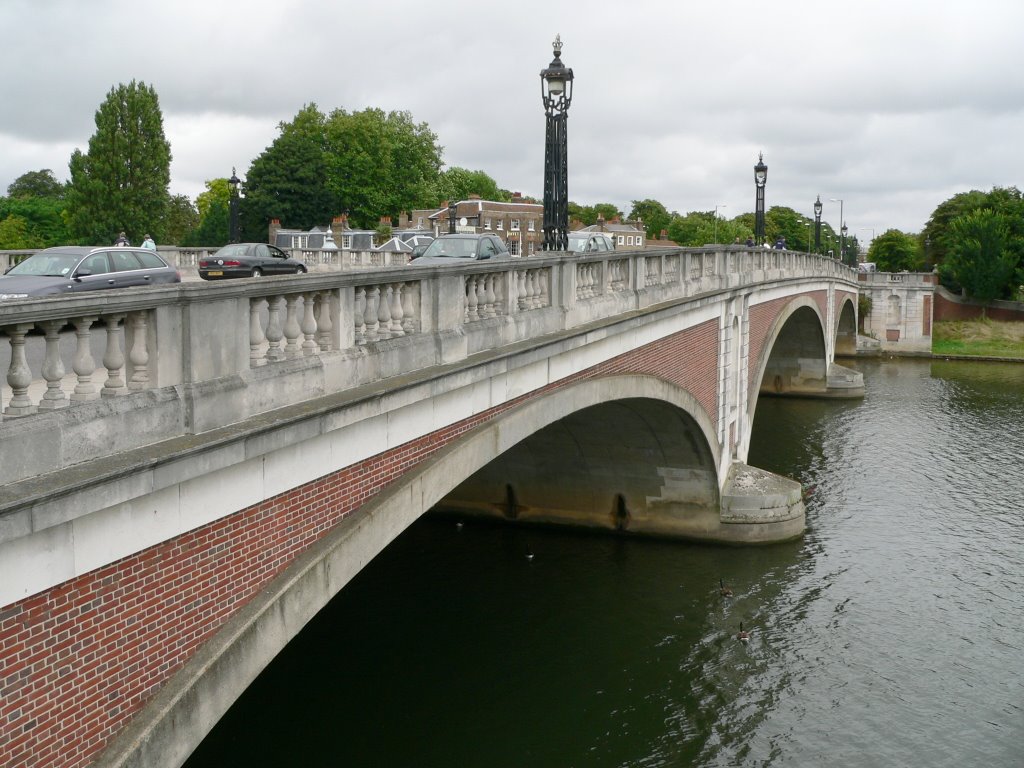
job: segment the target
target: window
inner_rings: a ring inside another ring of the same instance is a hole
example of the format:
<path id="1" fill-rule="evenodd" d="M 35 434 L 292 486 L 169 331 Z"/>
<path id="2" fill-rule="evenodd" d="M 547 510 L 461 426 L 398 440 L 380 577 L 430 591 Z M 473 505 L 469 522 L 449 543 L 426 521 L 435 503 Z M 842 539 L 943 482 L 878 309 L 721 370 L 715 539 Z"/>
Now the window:
<path id="1" fill-rule="evenodd" d="M 503 219 L 498 219 L 496 226 L 496 229 L 499 231 L 503 230 Z"/>
<path id="2" fill-rule="evenodd" d="M 535 220 L 531 218 L 528 222 L 528 231 L 533 232 L 535 231 Z"/>
<path id="3" fill-rule="evenodd" d="M 484 230 L 490 230 L 491 228 L 491 217 L 490 219 L 489 217 L 484 219 L 484 227 L 483 225 Z"/>
<path id="4" fill-rule="evenodd" d="M 352 235 L 342 235 L 342 249 L 347 250 L 351 250 L 352 246 Z"/>
<path id="5" fill-rule="evenodd" d="M 634 245 L 634 237 L 631 235 L 626 237 L 626 244 L 629 245 Z"/>
<path id="6" fill-rule="evenodd" d="M 623 245 L 624 243 L 624 236 L 618 234 L 617 239 L 617 244 L 619 245 Z"/>
<path id="7" fill-rule="evenodd" d="M 520 220 L 515 218 L 510 220 L 510 231 L 520 231 Z"/>
<path id="8" fill-rule="evenodd" d="M 417 220 L 417 228 L 422 229 L 424 221 L 423 217 L 418 217 Z"/>
<path id="9" fill-rule="evenodd" d="M 108 264 L 106 255 L 102 253 L 90 255 L 81 265 L 79 269 L 86 269 L 92 274 L 104 274 L 110 271 Z"/>
<path id="10" fill-rule="evenodd" d="M 535 251 L 535 244 L 532 240 L 529 243 L 529 255 L 534 255 Z"/>
<path id="11" fill-rule="evenodd" d="M 122 271 L 137 270 L 141 268 L 140 264 L 133 253 L 128 251 L 111 251 L 110 256 L 113 266 L 113 271 Z"/>
<path id="12" fill-rule="evenodd" d="M 309 236 L 307 235 L 291 235 L 291 249 L 307 249 Z"/>
<path id="13" fill-rule="evenodd" d="M 518 256 L 520 252 L 520 242 L 517 238 L 513 238 L 507 243 L 509 251 L 511 256 Z"/>

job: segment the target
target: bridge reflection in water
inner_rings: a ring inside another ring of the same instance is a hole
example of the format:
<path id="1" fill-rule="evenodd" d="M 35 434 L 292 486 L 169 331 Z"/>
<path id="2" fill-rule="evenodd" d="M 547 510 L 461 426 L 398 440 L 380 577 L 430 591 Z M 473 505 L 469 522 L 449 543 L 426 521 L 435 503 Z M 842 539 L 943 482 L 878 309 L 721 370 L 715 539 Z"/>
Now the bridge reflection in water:
<path id="1" fill-rule="evenodd" d="M 103 659 L 72 671 L 74 699 L 45 684 L 19 684 L 1 711 L 44 751 L 73 705 L 77 729 L 62 742 L 64 764 L 85 765 L 114 734 L 101 765 L 160 765 L 182 760 L 256 674 L 355 573 L 413 521 L 440 501 L 510 518 L 739 542 L 790 539 L 804 528 L 799 485 L 745 466 L 758 392 L 835 397 L 861 394 L 860 376 L 834 364 L 835 355 L 855 348 L 856 284 L 853 273 L 836 262 L 805 254 L 728 248 L 544 257 L 450 269 L 401 267 L 81 297 L 0 305 L 0 325 L 10 338 L 9 394 L 0 433 L 21 438 L 25 449 L 0 465 L 0 596 L 3 637 L 40 649 L 15 665 L 19 680 L 42 682 L 65 664 L 67 646 L 47 652 L 44 639 L 60 627 L 75 627 L 75 652 Z M 76 330 L 73 391 L 66 391 L 59 329 L 70 323 Z M 33 326 L 45 329 L 46 353 L 40 371 L 32 370 L 23 349 Z M 12 761 L 29 740 L 21 736 L 0 747 L 0 760 Z M 571 495 L 551 480 L 552 462 L 562 460 Z M 94 328 L 106 330 L 102 361 L 91 357 Z M 35 400 L 32 385 L 41 377 L 45 392 Z M 113 684 L 108 669 L 127 670 Z"/>

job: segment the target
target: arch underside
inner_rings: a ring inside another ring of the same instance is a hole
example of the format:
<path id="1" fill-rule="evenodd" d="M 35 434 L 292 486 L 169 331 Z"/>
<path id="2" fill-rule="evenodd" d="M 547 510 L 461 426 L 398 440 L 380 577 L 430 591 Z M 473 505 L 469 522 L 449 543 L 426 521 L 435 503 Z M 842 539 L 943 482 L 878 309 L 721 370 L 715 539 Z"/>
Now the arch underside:
<path id="1" fill-rule="evenodd" d="M 442 511 L 481 515 L 525 522 L 569 525 L 637 533 L 680 536 L 702 535 L 718 524 L 720 507 L 718 474 L 710 447 L 693 417 L 674 404 L 647 398 L 628 398 L 595 405 L 573 412 L 533 434 L 484 466 L 446 495 L 436 507 Z"/>

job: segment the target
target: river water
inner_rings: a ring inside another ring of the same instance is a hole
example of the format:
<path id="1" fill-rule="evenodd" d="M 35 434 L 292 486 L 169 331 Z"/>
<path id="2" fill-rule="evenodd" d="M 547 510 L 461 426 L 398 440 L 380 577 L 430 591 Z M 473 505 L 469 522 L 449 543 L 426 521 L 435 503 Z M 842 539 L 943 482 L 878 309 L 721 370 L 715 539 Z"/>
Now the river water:
<path id="1" fill-rule="evenodd" d="M 759 548 L 732 548 L 489 525 L 440 517 L 421 520 L 359 574 L 253 684 L 189 760 L 186 766 L 322 766 L 534 768 L 677 766 L 1024 766 L 1024 364 L 857 360 L 853 365 L 865 373 L 867 396 L 856 402 L 761 399 L 755 422 L 749 463 L 795 477 L 809 488 L 806 535 L 797 542 Z M 752 637 L 746 645 L 735 639 L 741 621 Z M 719 578 L 734 591 L 731 599 L 720 596 Z"/>

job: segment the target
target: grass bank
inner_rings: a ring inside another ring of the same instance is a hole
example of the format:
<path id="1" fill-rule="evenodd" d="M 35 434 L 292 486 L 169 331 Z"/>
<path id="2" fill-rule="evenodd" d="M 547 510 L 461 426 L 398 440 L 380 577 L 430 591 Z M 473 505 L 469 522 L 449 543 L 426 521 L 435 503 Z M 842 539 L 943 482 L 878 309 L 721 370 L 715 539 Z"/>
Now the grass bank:
<path id="1" fill-rule="evenodd" d="M 933 354 L 1015 358 L 1024 359 L 1024 322 L 1000 322 L 984 319 L 965 321 L 946 321 L 934 323 L 932 345 Z"/>

